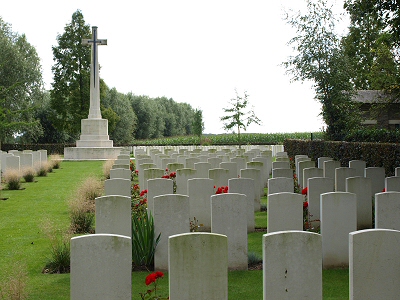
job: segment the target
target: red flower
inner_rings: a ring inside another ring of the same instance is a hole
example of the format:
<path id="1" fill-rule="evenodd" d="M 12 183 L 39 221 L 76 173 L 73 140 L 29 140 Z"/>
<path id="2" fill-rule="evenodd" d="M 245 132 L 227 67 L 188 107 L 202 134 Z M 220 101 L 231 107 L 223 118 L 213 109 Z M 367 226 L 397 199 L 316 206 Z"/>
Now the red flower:
<path id="1" fill-rule="evenodd" d="M 167 167 L 165 170 L 167 173 L 169 171 Z"/>
<path id="2" fill-rule="evenodd" d="M 382 192 L 386 192 L 386 188 L 385 187 L 382 191 Z"/>
<path id="3" fill-rule="evenodd" d="M 162 277 L 165 275 L 162 272 L 158 271 L 153 273 L 152 273 L 147 276 L 145 280 L 146 285 L 148 285 L 154 282 L 156 282 L 157 279 Z"/>
<path id="4" fill-rule="evenodd" d="M 140 198 L 141 197 L 148 193 L 148 192 L 147 188 L 146 190 L 142 190 L 140 194 Z"/>
<path id="5" fill-rule="evenodd" d="M 216 188 L 215 184 L 214 186 L 214 190 Z"/>
<path id="6" fill-rule="evenodd" d="M 308 187 L 306 187 L 302 189 L 302 195 L 307 195 L 308 193 Z"/>
<path id="7" fill-rule="evenodd" d="M 135 170 L 136 175 L 138 175 L 139 171 L 140 170 Z"/>
<path id="8" fill-rule="evenodd" d="M 169 175 L 170 178 L 175 178 L 176 176 L 176 172 L 171 172 Z"/>
<path id="9" fill-rule="evenodd" d="M 308 202 L 306 201 L 304 202 L 303 203 L 303 209 L 307 208 L 308 206 Z"/>
<path id="10" fill-rule="evenodd" d="M 166 179 L 169 179 L 169 175 L 164 175 L 160 178 Z"/>
<path id="11" fill-rule="evenodd" d="M 216 194 L 222 194 L 223 192 L 223 191 L 222 187 L 218 187 L 218 190 L 217 188 Z"/>
<path id="12" fill-rule="evenodd" d="M 156 281 L 157 277 L 156 278 L 156 273 L 152 273 L 148 275 L 145 280 L 146 285 L 150 285 L 152 283 Z"/>
<path id="13" fill-rule="evenodd" d="M 224 193 L 228 193 L 228 191 L 229 187 L 227 186 L 225 186 L 224 189 L 223 193 L 224 191 Z"/>

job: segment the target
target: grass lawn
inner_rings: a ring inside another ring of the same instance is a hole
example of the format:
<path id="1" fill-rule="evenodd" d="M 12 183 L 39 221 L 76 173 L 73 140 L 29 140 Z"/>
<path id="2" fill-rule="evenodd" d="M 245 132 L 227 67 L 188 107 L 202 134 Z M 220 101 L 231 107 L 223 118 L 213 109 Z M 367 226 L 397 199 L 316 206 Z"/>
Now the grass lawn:
<path id="1" fill-rule="evenodd" d="M 42 229 L 47 220 L 51 221 L 58 230 L 66 230 L 69 225 L 68 205 L 66 201 L 72 197 L 77 187 L 87 178 L 91 176 L 102 178 L 102 170 L 103 162 L 99 161 L 75 162 L 66 162 L 61 163 L 61 168 L 55 170 L 46 177 L 35 177 L 35 183 L 22 183 L 22 190 L 14 191 L 2 190 L 0 197 L 8 197 L 6 201 L 0 201 L 0 288 L 4 287 L 9 277 L 18 278 L 18 272 L 27 274 L 21 277 L 26 284 L 25 290 L 28 295 L 28 299 L 70 299 L 69 287 L 70 274 L 43 274 L 42 272 L 50 252 L 50 242 L 44 233 Z M 229 273 L 229 299 L 262 299 L 262 271 L 237 271 Z M 323 270 L 323 279 L 324 299 L 349 299 L 348 270 Z M 147 289 L 144 282 L 147 272 L 132 272 L 132 299 L 140 299 L 139 292 L 143 292 Z M 266 232 L 255 232 L 248 235 L 248 250 L 262 255 L 262 236 Z M 266 228 L 266 212 L 258 212 L 256 216 L 256 226 Z M 159 287 L 163 295 L 168 295 L 168 273 L 165 278 L 159 281 Z M 266 204 L 266 198 L 261 201 Z"/>

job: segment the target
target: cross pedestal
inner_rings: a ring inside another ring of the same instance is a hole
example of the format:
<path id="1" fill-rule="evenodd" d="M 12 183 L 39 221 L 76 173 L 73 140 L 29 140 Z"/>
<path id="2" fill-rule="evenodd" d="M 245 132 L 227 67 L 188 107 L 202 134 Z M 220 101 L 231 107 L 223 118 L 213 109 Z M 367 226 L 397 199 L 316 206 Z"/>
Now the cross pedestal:
<path id="1" fill-rule="evenodd" d="M 102 119 L 100 108 L 100 83 L 99 76 L 98 53 L 97 45 L 107 45 L 107 40 L 103 39 L 97 39 L 97 26 L 92 26 L 92 39 L 82 39 L 82 45 L 91 45 L 91 64 L 90 87 L 90 105 L 88 119 L 81 119 L 81 131 L 80 140 L 76 140 L 76 147 L 70 147 L 64 148 L 64 159 L 69 160 L 116 159 L 120 152 L 121 148 L 117 148 L 113 147 L 113 141 L 109 140 L 108 129 L 108 119 Z"/>

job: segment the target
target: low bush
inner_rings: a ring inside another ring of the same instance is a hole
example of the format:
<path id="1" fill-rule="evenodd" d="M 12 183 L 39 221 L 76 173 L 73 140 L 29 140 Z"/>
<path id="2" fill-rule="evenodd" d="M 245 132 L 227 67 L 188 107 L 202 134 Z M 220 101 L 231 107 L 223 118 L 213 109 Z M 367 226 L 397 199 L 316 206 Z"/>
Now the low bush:
<path id="1" fill-rule="evenodd" d="M 13 169 L 8 169 L 4 172 L 3 176 L 6 186 L 9 190 L 16 190 L 20 189 L 21 185 L 21 181 L 20 183 L 21 178 L 19 170 Z"/>
<path id="2" fill-rule="evenodd" d="M 42 273 L 48 273 L 52 274 L 57 273 L 70 273 L 70 240 L 73 235 L 69 232 L 63 232 L 60 230 L 55 230 L 53 225 L 48 221 L 46 221 L 43 230 L 46 235 L 50 241 L 50 255 L 44 268 Z"/>
<path id="3" fill-rule="evenodd" d="M 73 197 L 69 202 L 71 225 L 71 230 L 75 233 L 91 233 L 94 231 L 93 224 L 94 226 L 95 204 L 95 198 L 100 197 L 103 192 L 103 187 L 101 181 L 93 177 L 88 177 L 83 183 L 77 190 Z"/>
<path id="4" fill-rule="evenodd" d="M 103 167 L 103 172 L 105 179 L 109 179 L 110 177 L 110 169 L 111 171 L 113 165 L 115 161 L 115 160 L 108 160 L 104 162 Z"/>
<path id="5" fill-rule="evenodd" d="M 95 214 L 93 211 L 92 205 L 88 202 L 78 198 L 69 202 L 70 214 L 70 218 L 71 222 L 70 229 L 73 233 L 94 233 L 94 218 Z"/>
<path id="6" fill-rule="evenodd" d="M 42 177 L 48 176 L 47 175 L 49 168 L 49 162 L 42 162 L 40 166 L 38 167 L 37 172 L 37 176 Z"/>
<path id="7" fill-rule="evenodd" d="M 58 169 L 60 168 L 62 159 L 60 155 L 56 154 L 54 154 L 50 156 L 50 164 L 53 170 L 54 169 Z"/>
<path id="8" fill-rule="evenodd" d="M 24 178 L 25 182 L 33 182 L 35 177 L 36 173 L 35 169 L 32 167 L 27 167 L 22 170 L 22 177 Z"/>

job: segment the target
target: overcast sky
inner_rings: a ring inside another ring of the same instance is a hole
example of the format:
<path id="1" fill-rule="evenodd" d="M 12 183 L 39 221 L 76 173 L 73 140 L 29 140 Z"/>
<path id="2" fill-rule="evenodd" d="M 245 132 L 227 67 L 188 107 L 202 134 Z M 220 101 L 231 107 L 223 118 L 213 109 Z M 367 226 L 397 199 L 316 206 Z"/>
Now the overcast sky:
<path id="1" fill-rule="evenodd" d="M 247 133 L 265 133 L 319 131 L 324 125 L 319 115 L 321 107 L 314 97 L 311 83 L 291 83 L 290 78 L 280 64 L 294 54 L 287 43 L 296 33 L 283 19 L 285 11 L 292 9 L 296 11 L 304 6 L 304 0 L 269 1 L 265 0 L 204 0 L 200 1 L 182 0 L 125 0 L 105 1 L 71 0 L 60 1 L 48 0 L 1 1 L 0 15 L 6 23 L 10 23 L 14 32 L 25 33 L 28 41 L 35 47 L 41 59 L 45 88 L 50 89 L 53 78 L 51 68 L 54 62 L 51 47 L 57 45 L 56 38 L 58 34 L 63 34 L 65 25 L 71 22 L 72 14 L 79 8 L 82 12 L 86 23 L 92 26 L 98 26 L 98 38 L 108 40 L 108 45 L 99 47 L 100 76 L 110 88 L 114 87 L 120 92 L 153 97 L 164 96 L 202 110 L 206 133 L 224 133 L 220 119 L 230 99 L 235 97 L 235 87 L 242 96 L 245 89 L 249 95 L 249 101 L 262 121 L 262 126 L 252 125 L 247 128 Z M 333 4 L 337 13 L 342 12 L 343 1 L 328 0 Z"/>

